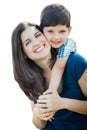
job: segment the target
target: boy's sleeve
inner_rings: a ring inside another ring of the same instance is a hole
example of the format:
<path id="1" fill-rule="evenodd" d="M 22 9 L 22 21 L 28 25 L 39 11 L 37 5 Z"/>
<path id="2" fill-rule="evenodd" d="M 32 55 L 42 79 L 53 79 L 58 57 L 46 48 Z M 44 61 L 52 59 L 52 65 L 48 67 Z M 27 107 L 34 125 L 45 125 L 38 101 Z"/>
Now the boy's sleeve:
<path id="1" fill-rule="evenodd" d="M 70 38 L 68 39 L 67 40 L 64 44 L 64 45 L 59 48 L 59 52 L 57 56 L 58 58 L 62 58 L 68 56 L 73 52 L 77 52 L 77 49 L 76 44 L 73 40 L 73 39 Z"/>

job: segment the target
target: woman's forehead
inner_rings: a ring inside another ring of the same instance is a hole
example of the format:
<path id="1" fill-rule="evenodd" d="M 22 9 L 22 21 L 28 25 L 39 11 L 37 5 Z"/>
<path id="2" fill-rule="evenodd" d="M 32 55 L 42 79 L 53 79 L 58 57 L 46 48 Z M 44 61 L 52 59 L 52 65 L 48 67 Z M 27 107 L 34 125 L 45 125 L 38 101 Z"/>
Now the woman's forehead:
<path id="1" fill-rule="evenodd" d="M 32 33 L 36 33 L 34 32 L 38 31 L 35 26 L 27 26 L 25 30 L 26 33 L 31 32 Z"/>
<path id="2" fill-rule="evenodd" d="M 27 38 L 31 38 L 31 37 L 35 36 L 36 33 L 39 32 L 38 28 L 37 30 L 35 26 L 27 26 L 25 30 L 22 32 L 21 37 L 22 41 L 24 42 Z"/>

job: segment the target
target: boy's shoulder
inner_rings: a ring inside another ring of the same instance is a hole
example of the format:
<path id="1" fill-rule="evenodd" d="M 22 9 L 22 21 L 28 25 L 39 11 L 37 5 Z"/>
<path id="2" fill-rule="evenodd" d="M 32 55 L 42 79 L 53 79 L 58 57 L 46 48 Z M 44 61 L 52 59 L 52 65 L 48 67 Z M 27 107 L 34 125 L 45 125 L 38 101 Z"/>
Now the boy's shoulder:
<path id="1" fill-rule="evenodd" d="M 64 46 L 76 46 L 76 43 L 72 38 L 68 38 L 64 44 Z"/>

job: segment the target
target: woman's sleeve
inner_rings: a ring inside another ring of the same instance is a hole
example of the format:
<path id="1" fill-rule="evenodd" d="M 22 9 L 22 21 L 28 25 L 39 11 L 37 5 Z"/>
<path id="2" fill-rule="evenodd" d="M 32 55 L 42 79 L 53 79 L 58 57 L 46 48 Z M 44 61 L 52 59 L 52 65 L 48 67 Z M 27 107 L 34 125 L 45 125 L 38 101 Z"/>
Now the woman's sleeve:
<path id="1" fill-rule="evenodd" d="M 81 77 L 85 70 L 86 68 L 87 70 L 87 62 L 81 55 L 77 54 L 73 54 L 73 56 L 71 55 L 72 58 L 70 58 L 71 62 L 71 66 L 70 67 L 72 73 L 75 79 L 78 81 Z"/>

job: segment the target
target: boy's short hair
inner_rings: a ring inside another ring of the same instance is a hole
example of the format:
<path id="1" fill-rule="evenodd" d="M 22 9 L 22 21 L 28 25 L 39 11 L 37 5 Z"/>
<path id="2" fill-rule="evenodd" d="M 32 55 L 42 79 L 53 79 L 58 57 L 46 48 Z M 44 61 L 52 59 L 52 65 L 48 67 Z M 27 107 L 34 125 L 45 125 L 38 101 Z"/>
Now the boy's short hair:
<path id="1" fill-rule="evenodd" d="M 42 10 L 40 18 L 40 26 L 43 30 L 44 27 L 51 26 L 55 26 L 59 24 L 63 25 L 67 25 L 65 26 L 70 27 L 70 22 L 71 18 L 69 10 L 67 9 L 62 5 L 58 4 L 51 4 L 47 6 Z"/>

